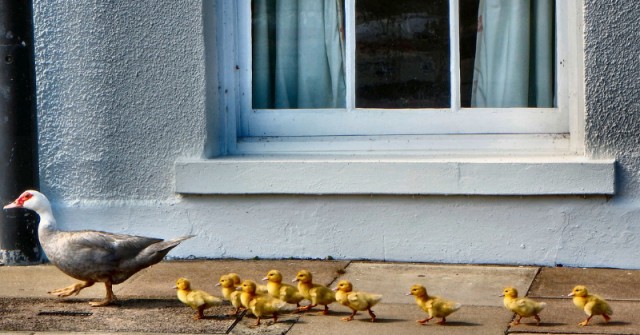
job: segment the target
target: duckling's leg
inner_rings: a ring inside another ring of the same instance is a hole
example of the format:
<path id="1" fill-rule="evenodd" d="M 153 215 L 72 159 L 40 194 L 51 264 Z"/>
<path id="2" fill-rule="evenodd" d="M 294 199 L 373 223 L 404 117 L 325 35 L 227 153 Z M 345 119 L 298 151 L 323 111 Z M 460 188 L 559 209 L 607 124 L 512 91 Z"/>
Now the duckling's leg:
<path id="1" fill-rule="evenodd" d="M 90 302 L 91 307 L 101 307 L 109 305 L 115 301 L 116 299 L 112 289 L 112 284 L 109 280 L 105 282 L 106 294 L 106 298 L 102 301 L 94 302 Z"/>
<path id="2" fill-rule="evenodd" d="M 65 288 L 57 289 L 53 290 L 49 292 L 48 293 L 61 298 L 66 297 L 73 295 L 76 295 L 84 288 L 92 286 L 95 283 L 92 281 L 82 281 L 84 282 L 77 283 L 69 286 Z"/>
<path id="3" fill-rule="evenodd" d="M 278 315 L 278 314 L 274 312 L 273 315 L 274 324 L 277 323 Z"/>
<path id="4" fill-rule="evenodd" d="M 203 318 L 204 316 L 204 310 L 206 306 L 202 305 L 204 306 L 198 306 L 196 314 L 194 316 L 194 320 L 199 320 Z"/>
<path id="5" fill-rule="evenodd" d="M 534 315 L 535 320 L 536 318 L 536 324 L 538 327 L 541 321 L 540 317 L 536 314 L 537 315 Z"/>
<path id="6" fill-rule="evenodd" d="M 255 325 L 255 326 L 259 326 L 260 324 L 261 318 L 258 316 L 256 316 L 257 320 L 256 324 Z"/>
<path id="7" fill-rule="evenodd" d="M 588 325 L 588 324 L 590 320 L 593 316 L 594 315 L 589 315 L 587 319 L 582 322 L 579 323 L 580 326 L 584 326 Z"/>
<path id="8" fill-rule="evenodd" d="M 300 307 L 296 310 L 299 312 L 306 311 L 308 311 L 314 307 L 318 305 L 316 304 L 310 304 L 310 305 Z"/>
<path id="9" fill-rule="evenodd" d="M 428 322 L 432 319 L 433 319 L 433 317 L 429 317 L 427 318 L 426 318 L 422 320 L 417 320 L 418 323 L 423 324 L 427 323 Z"/>
<path id="10" fill-rule="evenodd" d="M 518 316 L 518 318 L 510 323 L 511 326 L 515 326 L 519 325 L 522 318 L 522 316 Z"/>
<path id="11" fill-rule="evenodd" d="M 368 312 L 371 317 L 371 322 L 375 322 L 376 318 L 376 316 L 373 311 L 372 311 L 369 307 Z"/>
<path id="12" fill-rule="evenodd" d="M 605 319 L 605 323 L 608 323 L 610 321 L 611 317 L 607 314 L 602 314 L 603 318 Z"/>
<path id="13" fill-rule="evenodd" d="M 324 315 L 328 315 L 329 314 L 329 310 L 328 305 L 324 305 L 324 309 L 320 314 Z"/>
<path id="14" fill-rule="evenodd" d="M 447 318 L 443 317 L 442 318 L 440 321 L 436 322 L 436 324 L 443 325 L 446 323 L 446 319 Z"/>
<path id="15" fill-rule="evenodd" d="M 352 313 L 350 316 L 342 318 L 342 320 L 346 321 L 350 321 L 353 320 L 357 312 L 358 311 L 354 309 L 353 308 Z"/>

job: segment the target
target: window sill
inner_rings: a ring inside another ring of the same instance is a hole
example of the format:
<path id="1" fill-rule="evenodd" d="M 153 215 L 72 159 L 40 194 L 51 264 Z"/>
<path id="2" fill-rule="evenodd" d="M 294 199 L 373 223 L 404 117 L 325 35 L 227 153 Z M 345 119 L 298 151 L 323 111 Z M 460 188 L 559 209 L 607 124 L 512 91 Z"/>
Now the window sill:
<path id="1" fill-rule="evenodd" d="M 611 159 L 593 160 L 578 156 L 448 158 L 391 157 L 299 156 L 230 156 L 212 159 L 185 159 L 175 162 L 176 192 L 184 194 L 325 194 L 346 195 L 369 194 L 392 195 L 613 195 L 615 191 L 615 161 Z"/>

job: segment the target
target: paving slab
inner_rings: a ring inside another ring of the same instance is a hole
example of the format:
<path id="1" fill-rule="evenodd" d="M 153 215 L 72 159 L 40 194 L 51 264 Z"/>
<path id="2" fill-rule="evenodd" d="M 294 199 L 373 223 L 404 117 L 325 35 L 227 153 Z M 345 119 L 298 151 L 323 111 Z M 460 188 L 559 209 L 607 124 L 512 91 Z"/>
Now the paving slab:
<path id="1" fill-rule="evenodd" d="M 628 300 L 640 300 L 640 270 L 634 270 L 608 269 L 584 268 L 563 268 L 542 268 L 533 283 L 528 295 L 534 297 L 560 297 L 567 296 L 576 285 L 586 285 L 590 293 L 594 293 L 609 299 Z"/>
<path id="2" fill-rule="evenodd" d="M 493 266 L 463 265 L 444 265 L 400 263 L 352 262 L 338 279 L 349 279 L 353 284 L 355 290 L 367 291 L 382 294 L 384 303 L 413 303 L 413 298 L 406 295 L 413 284 L 421 284 L 425 286 L 430 294 L 439 296 L 462 303 L 463 305 L 484 306 L 502 306 L 502 300 L 499 296 L 505 286 L 514 286 L 526 292 L 538 271 L 538 267 L 515 267 Z"/>
<path id="3" fill-rule="evenodd" d="M 640 313 L 640 302 L 624 301 L 609 301 L 614 311 L 612 319 L 609 323 L 604 323 L 603 318 L 597 315 L 593 318 L 588 326 L 579 326 L 578 323 L 586 319 L 584 312 L 574 306 L 571 299 L 537 299 L 547 303 L 547 307 L 540 314 L 542 321 L 540 326 L 536 326 L 533 319 L 523 319 L 523 323 L 514 327 L 510 327 L 508 333 L 545 334 L 622 334 L 631 335 L 640 334 L 640 324 L 636 323 L 637 317 Z"/>
<path id="4" fill-rule="evenodd" d="M 426 314 L 415 305 L 381 303 L 374 308 L 377 318 L 376 322 L 370 322 L 367 312 L 359 312 L 353 321 L 346 322 L 340 319 L 351 314 L 347 308 L 342 306 L 332 306 L 332 311 L 329 316 L 319 315 L 315 313 L 306 313 L 291 329 L 287 335 L 330 334 L 371 335 L 406 334 L 460 334 L 489 335 L 504 334 L 512 315 L 502 308 L 479 306 L 466 306 L 447 318 L 447 324 L 443 326 L 432 323 L 424 325 L 417 324 L 416 320 L 424 318 Z"/>
<path id="5" fill-rule="evenodd" d="M 47 297 L 52 297 L 46 292 L 56 289 L 66 287 L 73 284 L 78 281 L 63 273 L 54 266 L 50 265 L 34 265 L 30 266 L 0 266 L 0 297 L 22 297 L 26 298 Z M 105 288 L 103 284 L 97 284 L 82 291 L 82 296 L 89 298 L 104 298 L 105 294 Z"/>
<path id="6" fill-rule="evenodd" d="M 230 330 L 229 335 L 280 335 L 287 334 L 291 328 L 297 322 L 300 317 L 300 314 L 285 313 L 279 316 L 277 323 L 273 323 L 272 319 L 261 319 L 261 325 L 255 326 L 256 319 L 253 315 L 248 314 Z"/>
<path id="7" fill-rule="evenodd" d="M 231 306 L 222 306 L 210 308 L 205 311 L 205 317 L 201 320 L 192 320 L 195 312 L 175 299 L 122 299 L 114 306 L 95 308 L 89 306 L 87 299 L 76 299 L 54 300 L 46 298 L 1 298 L 0 303 L 0 330 L 5 331 L 41 331 L 66 333 L 81 332 L 90 330 L 94 332 L 136 332 L 186 334 L 226 334 L 238 320 L 238 316 L 228 316 L 235 309 Z"/>

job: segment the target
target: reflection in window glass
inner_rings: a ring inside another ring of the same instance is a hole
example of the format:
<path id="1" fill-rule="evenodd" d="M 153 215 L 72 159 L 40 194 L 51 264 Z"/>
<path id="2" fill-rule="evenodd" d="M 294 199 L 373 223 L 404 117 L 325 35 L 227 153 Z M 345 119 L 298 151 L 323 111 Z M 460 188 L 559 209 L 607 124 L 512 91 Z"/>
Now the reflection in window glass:
<path id="1" fill-rule="evenodd" d="M 444 108 L 450 106 L 449 51 L 449 14 L 448 0 L 405 0 L 399 1 L 377 0 L 356 0 L 356 107 L 363 108 Z"/>

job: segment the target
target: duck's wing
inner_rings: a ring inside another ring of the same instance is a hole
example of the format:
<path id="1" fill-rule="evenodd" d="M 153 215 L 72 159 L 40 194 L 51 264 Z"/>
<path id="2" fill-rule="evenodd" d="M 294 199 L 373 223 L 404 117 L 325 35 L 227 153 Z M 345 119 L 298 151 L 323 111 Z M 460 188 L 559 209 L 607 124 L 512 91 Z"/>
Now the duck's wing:
<path id="1" fill-rule="evenodd" d="M 129 277 L 122 273 L 124 269 L 121 264 L 136 258 L 139 253 L 150 245 L 161 242 L 161 239 L 152 238 L 87 230 L 87 231 L 60 232 L 53 242 L 51 255 L 47 255 L 54 264 L 67 274 L 81 280 L 87 280 L 102 281 L 106 278 L 113 277 L 116 273 Z"/>
<path id="2" fill-rule="evenodd" d="M 77 231 L 73 232 L 69 232 L 67 247 L 75 252 L 79 252 L 83 254 L 92 254 L 102 259 L 107 259 L 111 261 L 115 261 L 134 258 L 143 250 L 149 246 L 163 241 L 162 239 L 139 236 L 122 234 L 117 234 L 99 231 Z"/>

